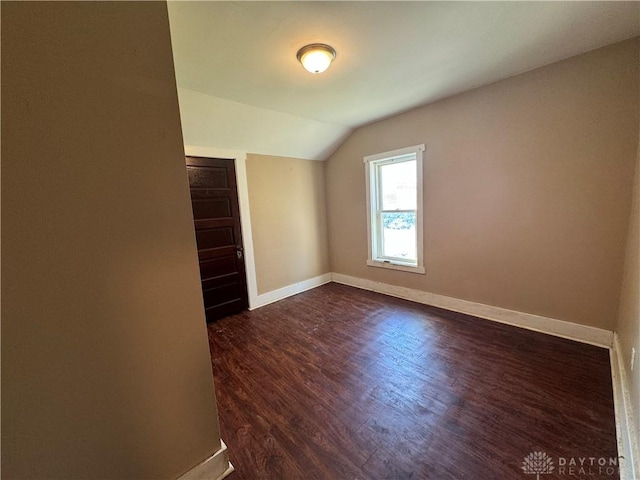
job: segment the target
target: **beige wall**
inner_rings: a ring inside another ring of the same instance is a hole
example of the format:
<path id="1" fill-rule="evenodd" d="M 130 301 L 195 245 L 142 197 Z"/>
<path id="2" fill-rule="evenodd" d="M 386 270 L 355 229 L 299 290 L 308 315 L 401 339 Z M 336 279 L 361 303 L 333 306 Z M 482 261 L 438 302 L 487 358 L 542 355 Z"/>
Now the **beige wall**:
<path id="1" fill-rule="evenodd" d="M 631 40 L 578 56 L 360 128 L 355 132 L 327 162 L 327 187 L 329 234 L 332 271 L 363 278 L 612 330 L 615 326 L 629 214 L 633 172 L 638 138 L 638 39 Z M 422 143 L 426 144 L 424 171 L 424 227 L 426 276 L 365 266 L 367 253 L 364 156 Z"/>
<path id="2" fill-rule="evenodd" d="M 258 291 L 260 295 L 329 272 L 326 219 L 324 162 L 250 154 L 247 158 L 247 176 Z"/>
<path id="3" fill-rule="evenodd" d="M 640 145 L 639 143 L 635 177 L 631 217 L 629 227 L 623 282 L 620 303 L 618 323 L 616 328 L 619 338 L 626 371 L 626 377 L 630 383 L 630 393 L 635 419 L 635 431 L 640 435 L 640 237 Z M 632 347 L 635 347 L 636 353 L 634 370 L 632 372 L 630 367 Z"/>
<path id="4" fill-rule="evenodd" d="M 165 3 L 95 2 L 72 3 L 2 2 L 2 379 L 2 476 L 6 479 L 174 479 L 216 451 L 220 446 L 215 399 L 204 319 Z"/>

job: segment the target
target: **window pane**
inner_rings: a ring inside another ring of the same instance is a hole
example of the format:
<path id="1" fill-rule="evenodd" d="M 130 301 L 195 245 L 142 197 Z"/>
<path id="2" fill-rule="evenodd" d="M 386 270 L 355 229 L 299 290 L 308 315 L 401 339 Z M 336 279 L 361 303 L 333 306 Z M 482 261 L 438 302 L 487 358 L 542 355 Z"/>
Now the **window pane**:
<path id="1" fill-rule="evenodd" d="M 416 182 L 416 160 L 384 165 L 379 167 L 381 191 L 382 195 L 382 210 L 415 210 L 417 193 Z"/>
<path id="2" fill-rule="evenodd" d="M 405 212 L 401 213 L 391 212 L 381 212 L 382 228 L 382 256 L 398 258 L 411 262 L 415 262 L 417 258 L 416 251 L 416 212 L 409 213 Z"/>

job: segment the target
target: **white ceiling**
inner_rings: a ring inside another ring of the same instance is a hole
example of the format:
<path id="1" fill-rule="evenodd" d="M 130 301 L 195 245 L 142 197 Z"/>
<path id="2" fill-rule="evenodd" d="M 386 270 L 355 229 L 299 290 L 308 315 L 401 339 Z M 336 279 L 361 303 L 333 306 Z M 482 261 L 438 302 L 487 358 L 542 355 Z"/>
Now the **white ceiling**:
<path id="1" fill-rule="evenodd" d="M 305 158 L 325 158 L 353 128 L 483 85 L 615 42 L 640 35 L 640 2 L 401 2 L 336 1 L 276 2 L 184 2 L 169 2 L 171 31 L 186 143 L 208 143 L 218 147 Z M 314 42 L 328 43 L 337 50 L 337 58 L 326 73 L 314 75 L 306 72 L 296 60 L 296 52 L 301 46 Z M 240 124 L 250 124 L 256 131 L 217 135 L 211 128 L 230 122 Z M 275 112 L 287 114 L 289 132 L 284 134 L 282 146 L 278 147 L 278 118 L 268 119 Z M 193 111 L 193 105 L 214 101 L 229 108 Z M 299 118 L 306 133 L 300 135 L 300 145 L 291 145 L 291 138 L 297 138 L 293 119 Z M 324 135 L 316 137 L 309 129 L 309 121 L 315 122 Z M 263 149 L 261 136 L 268 137 L 270 146 Z M 232 105 L 252 106 L 236 112 Z M 259 113 L 260 121 L 249 112 Z"/>

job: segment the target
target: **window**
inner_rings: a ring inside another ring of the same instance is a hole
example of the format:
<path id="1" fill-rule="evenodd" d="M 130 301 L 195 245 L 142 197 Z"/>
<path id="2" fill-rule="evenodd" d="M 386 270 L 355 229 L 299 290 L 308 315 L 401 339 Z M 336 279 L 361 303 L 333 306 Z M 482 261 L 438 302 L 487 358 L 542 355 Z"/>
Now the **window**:
<path id="1" fill-rule="evenodd" d="M 369 256 L 366 265 L 424 274 L 422 228 L 422 153 L 425 149 L 424 144 L 370 156 L 364 158 L 366 172 L 369 246 Z"/>

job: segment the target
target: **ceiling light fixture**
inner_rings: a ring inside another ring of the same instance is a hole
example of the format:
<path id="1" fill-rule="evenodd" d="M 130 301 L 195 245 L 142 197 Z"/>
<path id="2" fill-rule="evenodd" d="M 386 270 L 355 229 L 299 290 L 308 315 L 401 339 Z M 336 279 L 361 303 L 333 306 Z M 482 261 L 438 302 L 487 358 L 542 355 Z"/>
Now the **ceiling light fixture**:
<path id="1" fill-rule="evenodd" d="M 324 72 L 329 66 L 336 56 L 336 51 L 331 46 L 324 44 L 311 44 L 303 47 L 297 52 L 297 58 L 306 70 L 314 74 Z"/>

